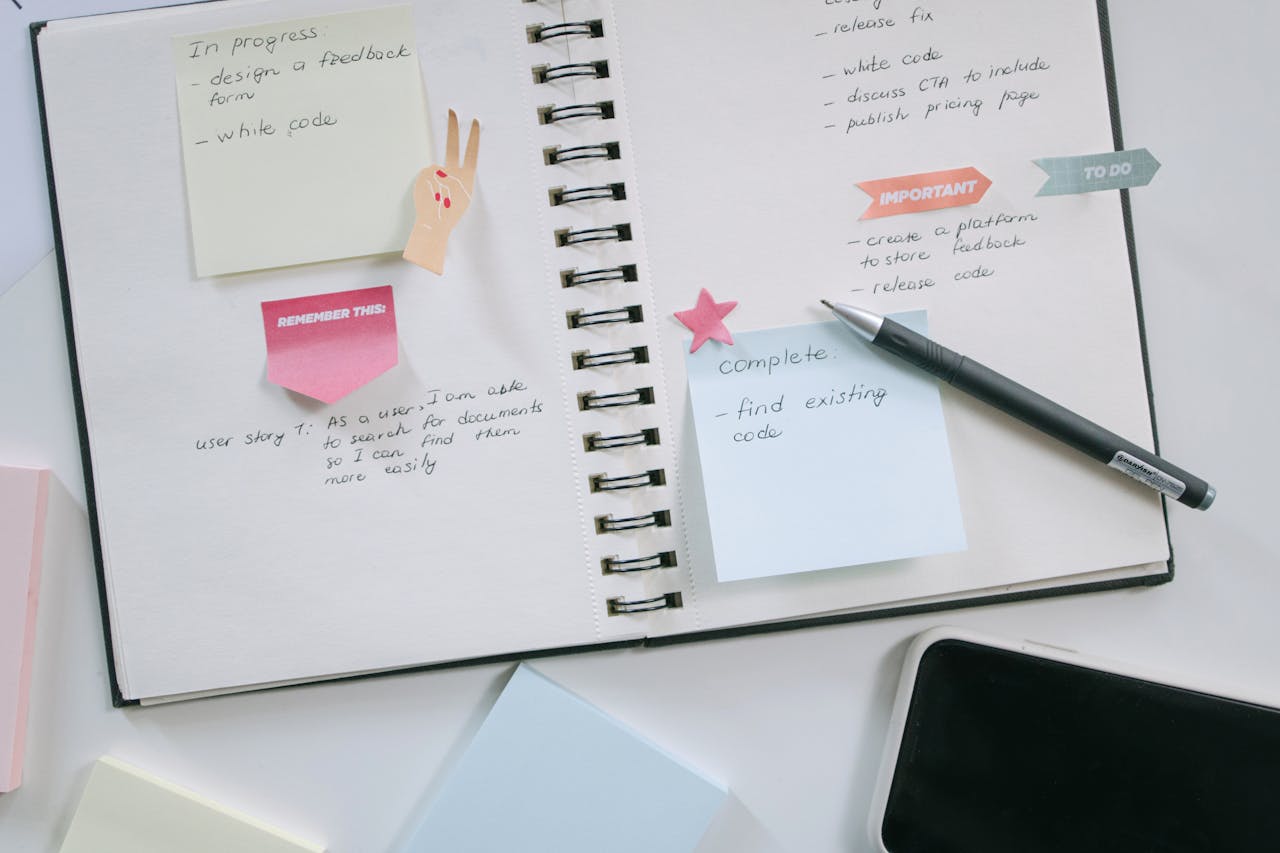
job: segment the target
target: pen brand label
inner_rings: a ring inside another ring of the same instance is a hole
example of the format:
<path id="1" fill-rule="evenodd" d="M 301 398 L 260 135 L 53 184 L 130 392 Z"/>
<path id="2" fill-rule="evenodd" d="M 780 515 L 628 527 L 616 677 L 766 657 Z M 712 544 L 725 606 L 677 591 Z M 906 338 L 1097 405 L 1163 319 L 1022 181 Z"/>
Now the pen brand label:
<path id="1" fill-rule="evenodd" d="M 1126 474 L 1131 477 L 1156 489 L 1174 499 L 1179 499 L 1186 489 L 1186 484 L 1141 460 L 1122 451 L 1118 451 L 1110 462 L 1109 466 Z"/>

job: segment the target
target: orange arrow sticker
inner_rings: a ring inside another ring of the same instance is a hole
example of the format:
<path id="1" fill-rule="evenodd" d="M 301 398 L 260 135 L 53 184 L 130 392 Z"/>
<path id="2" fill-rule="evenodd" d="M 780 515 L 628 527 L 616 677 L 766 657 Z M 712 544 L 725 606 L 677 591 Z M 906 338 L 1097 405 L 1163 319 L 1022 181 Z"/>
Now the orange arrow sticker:
<path id="1" fill-rule="evenodd" d="M 980 201 L 992 182 L 973 166 L 956 169 L 860 182 L 857 186 L 872 197 L 872 203 L 859 219 L 866 219 L 974 204 Z"/>

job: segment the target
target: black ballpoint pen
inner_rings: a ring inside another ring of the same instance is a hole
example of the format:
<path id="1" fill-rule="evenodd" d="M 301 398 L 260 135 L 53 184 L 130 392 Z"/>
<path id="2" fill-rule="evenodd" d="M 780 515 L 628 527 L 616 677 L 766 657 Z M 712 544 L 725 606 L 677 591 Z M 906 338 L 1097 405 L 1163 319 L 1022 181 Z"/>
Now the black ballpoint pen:
<path id="1" fill-rule="evenodd" d="M 959 389 L 1056 439 L 1186 505 L 1202 510 L 1207 509 L 1216 498 L 1216 491 L 1206 482 L 1144 449 L 977 362 L 960 355 L 892 320 L 866 310 L 821 300 L 837 317 L 869 343 L 894 354 Z"/>

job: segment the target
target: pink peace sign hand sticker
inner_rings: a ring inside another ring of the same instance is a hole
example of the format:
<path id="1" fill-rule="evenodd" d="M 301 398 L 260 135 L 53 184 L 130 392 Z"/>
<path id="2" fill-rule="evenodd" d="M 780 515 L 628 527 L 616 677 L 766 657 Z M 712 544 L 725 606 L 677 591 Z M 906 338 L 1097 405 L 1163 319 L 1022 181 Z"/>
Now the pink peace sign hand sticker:
<path id="1" fill-rule="evenodd" d="M 403 253 L 405 259 L 439 275 L 443 273 L 447 245 L 450 235 L 470 204 L 475 182 L 481 129 L 477 120 L 471 121 L 464 158 L 459 162 L 459 122 L 455 111 L 449 110 L 445 163 L 428 166 L 419 173 L 414 183 L 413 198 L 415 209 L 415 223 Z"/>

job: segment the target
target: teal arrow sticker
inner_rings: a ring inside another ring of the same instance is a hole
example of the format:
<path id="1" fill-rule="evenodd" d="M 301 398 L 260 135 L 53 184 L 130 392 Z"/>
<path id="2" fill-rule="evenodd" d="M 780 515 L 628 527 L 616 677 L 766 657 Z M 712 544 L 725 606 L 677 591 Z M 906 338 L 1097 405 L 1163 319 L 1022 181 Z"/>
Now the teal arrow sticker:
<path id="1" fill-rule="evenodd" d="M 1146 148 L 1091 155 L 1037 159 L 1033 162 L 1049 175 L 1049 179 L 1035 195 L 1040 196 L 1071 194 L 1144 186 L 1149 183 L 1161 165 Z"/>

